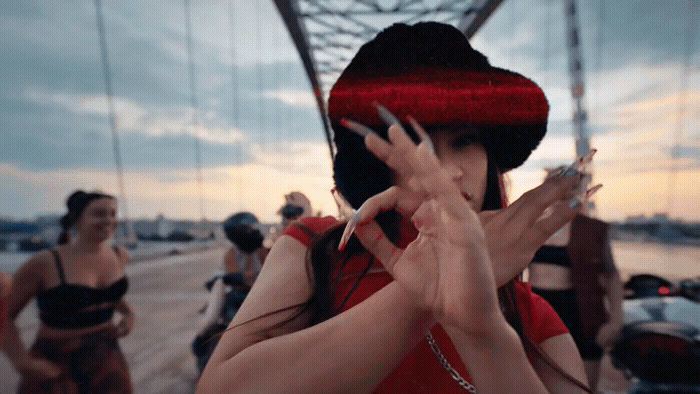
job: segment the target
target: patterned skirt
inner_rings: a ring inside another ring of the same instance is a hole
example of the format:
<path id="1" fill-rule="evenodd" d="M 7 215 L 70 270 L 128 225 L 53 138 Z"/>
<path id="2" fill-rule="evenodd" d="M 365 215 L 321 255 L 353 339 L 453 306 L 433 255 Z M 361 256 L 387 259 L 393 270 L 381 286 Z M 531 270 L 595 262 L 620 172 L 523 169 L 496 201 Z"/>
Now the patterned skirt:
<path id="1" fill-rule="evenodd" d="M 30 350 L 32 356 L 45 358 L 57 364 L 63 372 L 56 378 L 42 381 L 29 381 L 23 378 L 18 387 L 18 393 L 51 393 L 55 394 L 72 393 L 133 393 L 130 376 L 127 364 L 112 330 L 105 330 L 82 336 L 78 338 L 64 339 L 50 339 L 38 338 Z"/>

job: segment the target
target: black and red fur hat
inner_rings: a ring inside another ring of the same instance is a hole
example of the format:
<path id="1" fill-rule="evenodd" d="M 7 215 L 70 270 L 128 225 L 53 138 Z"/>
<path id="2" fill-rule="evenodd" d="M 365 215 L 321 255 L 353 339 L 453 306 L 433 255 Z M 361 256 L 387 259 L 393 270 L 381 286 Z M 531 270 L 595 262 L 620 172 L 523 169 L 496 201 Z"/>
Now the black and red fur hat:
<path id="1" fill-rule="evenodd" d="M 517 73 L 491 66 L 485 56 L 473 49 L 464 35 L 453 26 L 435 22 L 424 22 L 413 25 L 395 24 L 379 33 L 374 39 L 363 45 L 331 89 L 328 106 L 337 152 L 334 163 L 334 178 L 338 189 L 353 207 L 358 208 L 367 198 L 392 186 L 391 170 L 367 151 L 361 138 L 341 125 L 341 119 L 345 118 L 357 121 L 371 127 L 380 135 L 386 137 L 387 127 L 378 115 L 374 103 L 379 103 L 390 109 L 403 123 L 408 115 L 413 116 L 429 132 L 438 128 L 452 128 L 469 127 L 479 133 L 479 138 L 485 147 L 490 161 L 501 173 L 522 165 L 545 135 L 549 107 L 542 89 L 529 79 Z"/>

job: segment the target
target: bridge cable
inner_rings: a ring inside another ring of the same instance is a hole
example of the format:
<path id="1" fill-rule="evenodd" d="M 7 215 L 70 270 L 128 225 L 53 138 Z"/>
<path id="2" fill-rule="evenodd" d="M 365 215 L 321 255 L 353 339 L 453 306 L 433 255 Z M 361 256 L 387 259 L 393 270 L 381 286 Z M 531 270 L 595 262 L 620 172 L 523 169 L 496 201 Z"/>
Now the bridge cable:
<path id="1" fill-rule="evenodd" d="M 230 35 L 231 76 L 232 92 L 232 118 L 233 126 L 238 132 L 242 133 L 242 129 L 240 125 L 240 115 L 239 100 L 240 96 L 239 87 L 238 67 L 236 62 L 237 58 L 235 49 L 236 41 L 236 35 L 235 30 L 236 26 L 233 6 L 233 2 L 229 0 L 228 5 L 228 11 Z M 235 152 L 234 157 L 237 167 L 242 168 L 242 160 L 243 140 L 241 139 Z M 243 201 L 243 193 L 242 195 L 243 185 L 242 174 L 238 174 L 236 181 L 236 189 L 239 201 Z"/>
<path id="2" fill-rule="evenodd" d="M 193 54 L 190 0 L 184 0 L 185 11 L 186 15 L 185 21 L 188 61 L 189 80 L 191 97 L 192 119 L 191 123 L 194 128 L 196 171 L 196 176 L 199 194 L 199 201 L 200 219 L 203 224 L 206 220 L 204 202 L 203 177 L 202 174 L 202 159 L 200 137 L 200 127 L 198 113 L 198 105 L 196 93 L 196 79 Z"/>
<path id="3" fill-rule="evenodd" d="M 678 99 L 678 118 L 676 128 L 673 137 L 673 144 L 670 151 L 671 166 L 669 174 L 669 186 L 667 206 L 667 214 L 670 216 L 675 201 L 676 183 L 678 168 L 678 157 L 682 155 L 681 143 L 685 133 L 685 121 L 687 98 L 687 92 L 689 84 L 689 77 L 691 66 L 691 56 L 693 52 L 695 33 L 698 27 L 697 15 L 698 3 L 694 0 L 688 0 L 688 21 L 684 46 L 683 61 L 681 65 Z"/>
<path id="4" fill-rule="evenodd" d="M 256 75 L 258 91 L 258 100 L 259 104 L 258 108 L 260 137 L 260 153 L 264 154 L 266 142 L 265 129 L 266 124 L 265 120 L 266 110 L 264 101 L 264 87 L 261 52 L 262 51 L 261 32 L 261 15 L 260 2 L 256 2 L 255 18 L 256 30 L 255 38 L 256 42 Z M 253 200 L 256 201 L 261 201 L 262 205 L 263 215 L 267 214 L 267 205 L 268 191 L 266 179 L 263 179 L 260 192 L 262 193 L 264 197 Z"/>
<path id="5" fill-rule="evenodd" d="M 123 241 L 127 243 L 135 240 L 133 225 L 129 219 L 128 207 L 124 183 L 124 174 L 119 137 L 117 131 L 117 124 L 115 110 L 113 100 L 112 77 L 107 47 L 103 13 L 101 0 L 95 0 L 94 2 L 96 9 L 96 20 L 102 61 L 103 71 L 105 79 L 106 98 L 108 109 L 108 114 L 111 131 L 113 152 L 117 174 L 119 197 L 121 204 L 122 219 L 124 223 L 123 232 Z"/>
<path id="6" fill-rule="evenodd" d="M 596 42 L 594 50 L 594 60 L 593 71 L 594 69 L 593 81 L 591 91 L 591 100 L 593 104 L 590 107 L 591 117 L 597 125 L 600 121 L 597 101 L 599 92 L 600 78 L 602 59 L 602 52 L 605 45 L 605 24 L 606 20 L 605 15 L 605 0 L 599 0 L 599 4 Z"/>
<path id="7" fill-rule="evenodd" d="M 544 60 L 544 76 L 542 85 L 546 90 L 549 85 L 551 78 L 551 57 L 552 43 L 551 39 L 552 27 L 552 0 L 548 0 L 547 4 L 547 8 L 545 16 L 545 29 L 544 52 L 543 56 Z"/>

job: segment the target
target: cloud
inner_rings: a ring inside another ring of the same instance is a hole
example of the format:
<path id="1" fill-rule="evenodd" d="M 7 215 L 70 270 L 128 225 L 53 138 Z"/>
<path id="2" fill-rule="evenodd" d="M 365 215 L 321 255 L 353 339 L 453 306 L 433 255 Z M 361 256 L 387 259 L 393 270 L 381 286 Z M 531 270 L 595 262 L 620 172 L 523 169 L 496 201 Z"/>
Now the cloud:
<path id="1" fill-rule="evenodd" d="M 323 177 L 332 177 L 331 169 L 332 165 L 329 152 L 327 145 L 320 141 L 309 141 L 289 142 L 279 141 L 263 145 L 255 145 L 251 147 L 251 151 L 254 161 L 262 165 L 281 170 L 285 169 L 291 172 L 296 173 L 316 174 Z"/>
<path id="2" fill-rule="evenodd" d="M 275 213 L 284 202 L 284 194 L 296 190 L 301 191 L 308 196 L 315 211 L 322 211 L 326 214 L 335 214 L 337 209 L 330 193 L 332 186 L 331 165 L 326 146 L 322 143 L 309 142 L 277 147 L 272 151 L 258 147 L 251 161 L 237 165 L 218 165 L 203 169 L 203 193 L 207 219 L 220 220 L 239 210 L 251 210 L 263 220 L 273 222 L 280 220 Z M 56 212 L 62 209 L 65 197 L 75 189 L 98 189 L 117 195 L 117 179 L 115 171 L 110 169 L 84 167 L 65 169 L 35 170 L 23 169 L 11 164 L 0 164 L 0 183 L 11 185 L 12 195 L 22 195 L 23 199 L 9 199 L 5 192 L 0 192 L 0 197 L 7 201 L 0 214 L 4 215 L 11 214 L 20 217 L 30 217 L 39 212 Z M 171 218 L 193 218 L 199 210 L 199 187 L 196 170 L 191 167 L 141 170 L 127 169 L 124 174 L 128 210 L 132 218 L 141 217 L 153 217 L 160 212 Z"/>
<path id="3" fill-rule="evenodd" d="M 264 91 L 263 96 L 276 99 L 288 105 L 307 108 L 317 108 L 316 100 L 309 90 L 276 90 L 274 91 Z"/>
<path id="4" fill-rule="evenodd" d="M 189 135 L 210 143 L 225 144 L 235 144 L 245 141 L 246 137 L 241 130 L 235 128 L 216 125 L 193 124 L 192 110 L 188 108 L 172 109 L 153 107 L 147 109 L 132 100 L 120 97 L 114 97 L 113 102 L 118 132 L 138 133 L 151 137 L 160 137 L 170 135 Z M 24 96 L 30 101 L 47 106 L 55 105 L 77 114 L 93 114 L 108 115 L 108 110 L 106 96 L 87 96 L 50 91 L 36 87 L 26 88 Z M 215 119 L 217 115 L 210 115 L 209 119 Z"/>
<path id="5" fill-rule="evenodd" d="M 678 158 L 692 158 L 696 159 L 698 165 L 700 166 L 700 146 L 694 145 L 696 146 L 688 146 L 676 145 L 671 148 L 669 153 L 671 157 Z"/>
<path id="6" fill-rule="evenodd" d="M 198 216 L 198 203 L 195 167 L 194 136 L 200 137 L 209 215 L 258 204 L 261 217 L 275 211 L 288 188 L 301 189 L 321 202 L 331 184 L 329 156 L 316 106 L 298 57 L 272 2 L 232 2 L 234 21 L 230 28 L 227 2 L 209 1 L 192 2 L 193 42 L 200 127 L 192 127 L 183 3 L 124 1 L 103 3 L 117 114 L 130 208 L 145 215 L 167 208 L 175 216 Z M 0 6 L 0 66 L 4 74 L 0 96 L 3 144 L 0 148 L 1 178 L 8 187 L 0 191 L 3 212 L 35 212 L 63 206 L 63 199 L 74 187 L 102 187 L 113 191 L 116 184 L 104 91 L 104 80 L 95 23 L 94 3 L 71 0 L 64 2 L 2 2 Z M 699 79 L 695 68 L 688 71 L 685 112 L 681 119 L 678 100 L 688 16 L 686 3 L 661 2 L 656 0 L 606 2 L 603 15 L 597 2 L 579 2 L 581 35 L 586 83 L 586 101 L 592 145 L 600 149 L 593 169 L 606 186 L 601 192 L 613 215 L 624 211 L 624 201 L 635 201 L 634 209 L 646 210 L 643 201 L 666 200 L 668 170 L 675 167 L 679 181 L 697 173 L 700 117 Z M 526 164 L 512 173 L 514 195 L 541 182 L 541 168 L 571 162 L 574 155 L 571 121 L 572 108 L 562 3 L 542 0 L 530 2 L 505 2 L 471 41 L 497 66 L 508 68 L 532 78 L 545 89 L 551 108 L 548 135 Z M 700 197 L 695 189 L 683 189 L 691 200 Z M 697 64 L 698 50 L 689 55 L 690 64 Z M 626 186 L 612 194 L 612 183 Z M 697 207 L 688 205 L 689 215 L 696 215 Z M 649 207 L 664 208 L 656 202 Z"/>

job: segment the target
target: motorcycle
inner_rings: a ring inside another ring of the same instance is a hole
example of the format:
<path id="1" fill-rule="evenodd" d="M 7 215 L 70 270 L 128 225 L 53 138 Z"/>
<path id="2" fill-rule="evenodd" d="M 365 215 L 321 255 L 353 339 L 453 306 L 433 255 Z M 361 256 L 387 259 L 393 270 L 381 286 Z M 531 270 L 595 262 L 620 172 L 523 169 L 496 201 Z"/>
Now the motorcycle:
<path id="1" fill-rule="evenodd" d="M 203 285 L 211 294 L 208 302 L 200 311 L 203 315 L 203 327 L 195 337 L 192 343 L 192 350 L 195 357 L 199 373 L 201 374 L 218 342 L 220 335 L 228 326 L 243 302 L 250 288 L 245 282 L 243 274 L 239 273 L 217 273 Z"/>
<path id="2" fill-rule="evenodd" d="M 629 393 L 700 393 L 700 278 L 682 280 L 675 282 L 654 275 L 642 274 L 633 276 L 624 284 L 625 298 L 623 303 L 624 317 L 624 325 L 611 351 L 613 365 L 624 372 L 630 381 Z"/>

